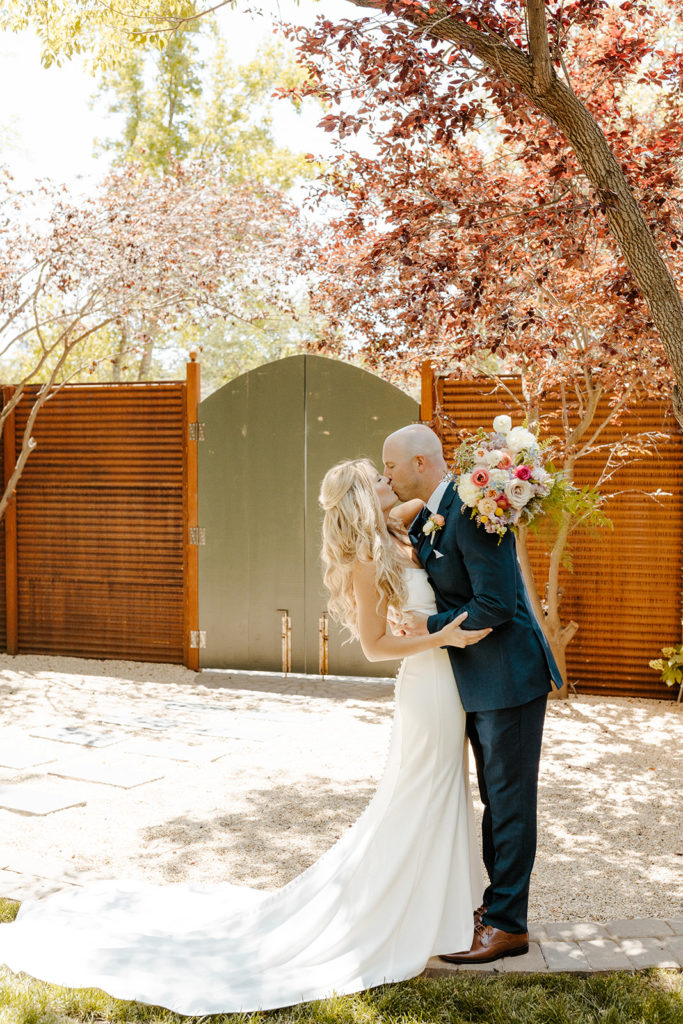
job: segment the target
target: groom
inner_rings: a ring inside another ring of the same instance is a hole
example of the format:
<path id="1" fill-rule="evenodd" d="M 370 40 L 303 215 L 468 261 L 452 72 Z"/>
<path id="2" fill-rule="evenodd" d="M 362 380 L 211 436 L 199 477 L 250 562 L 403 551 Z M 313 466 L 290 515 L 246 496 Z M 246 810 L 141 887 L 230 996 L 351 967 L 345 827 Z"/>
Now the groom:
<path id="1" fill-rule="evenodd" d="M 454 484 L 448 477 L 440 440 L 430 428 L 415 423 L 388 435 L 383 450 L 385 475 L 400 500 L 421 499 L 426 505 L 410 526 L 410 539 L 436 594 L 437 613 L 427 617 L 407 614 L 398 626 L 406 636 L 435 632 L 466 610 L 465 629 L 493 628 L 491 634 L 474 646 L 448 649 L 461 700 L 467 715 L 467 733 L 474 752 L 480 793 L 484 808 L 482 827 L 483 858 L 490 881 L 476 914 L 472 948 L 440 957 L 458 964 L 483 963 L 528 952 L 527 910 L 530 878 L 536 850 L 537 781 L 545 708 L 552 679 L 561 686 L 561 675 L 527 597 L 517 558 L 514 535 L 509 531 L 500 539 L 480 528 L 464 509 Z M 436 526 L 427 520 L 437 512 Z"/>

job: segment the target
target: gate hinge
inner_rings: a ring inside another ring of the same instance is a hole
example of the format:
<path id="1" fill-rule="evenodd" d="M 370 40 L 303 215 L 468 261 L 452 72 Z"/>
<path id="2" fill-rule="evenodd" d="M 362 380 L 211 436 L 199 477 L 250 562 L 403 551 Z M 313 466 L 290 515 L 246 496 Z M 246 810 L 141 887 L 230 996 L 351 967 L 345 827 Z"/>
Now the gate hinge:
<path id="1" fill-rule="evenodd" d="M 206 544 L 206 529 L 198 527 L 190 527 L 190 544 L 201 546 Z"/>
<path id="2" fill-rule="evenodd" d="M 206 631 L 196 630 L 190 630 L 190 649 L 206 648 Z"/>
<path id="3" fill-rule="evenodd" d="M 188 424 L 188 435 L 190 441 L 203 441 L 205 438 L 205 424 L 202 422 L 192 422 Z"/>

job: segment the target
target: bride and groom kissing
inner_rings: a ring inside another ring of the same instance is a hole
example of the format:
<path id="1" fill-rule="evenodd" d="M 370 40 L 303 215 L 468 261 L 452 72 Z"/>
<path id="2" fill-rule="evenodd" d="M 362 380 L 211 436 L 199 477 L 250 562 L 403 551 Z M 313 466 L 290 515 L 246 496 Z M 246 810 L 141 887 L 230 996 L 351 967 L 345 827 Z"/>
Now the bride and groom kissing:
<path id="1" fill-rule="evenodd" d="M 369 660 L 403 659 L 396 683 L 394 720 L 385 771 L 365 812 L 319 860 L 282 888 L 270 893 L 226 884 L 159 886 L 137 882 L 102 882 L 23 904 L 14 924 L 0 926 L 0 964 L 64 986 L 101 988 L 114 995 L 194 1015 L 275 1008 L 415 977 L 434 953 L 458 964 L 479 964 L 527 952 L 527 896 L 536 847 L 536 795 L 543 722 L 548 693 L 561 676 L 528 601 L 511 532 L 499 538 L 484 531 L 466 514 L 448 473 L 438 436 L 425 425 L 413 424 L 390 435 L 384 444 L 384 476 L 366 460 L 348 460 L 330 469 L 322 482 L 323 558 L 330 610 L 359 640 Z M 467 737 L 473 750 L 483 806 L 482 847 L 488 883 L 483 893 L 467 773 Z"/>

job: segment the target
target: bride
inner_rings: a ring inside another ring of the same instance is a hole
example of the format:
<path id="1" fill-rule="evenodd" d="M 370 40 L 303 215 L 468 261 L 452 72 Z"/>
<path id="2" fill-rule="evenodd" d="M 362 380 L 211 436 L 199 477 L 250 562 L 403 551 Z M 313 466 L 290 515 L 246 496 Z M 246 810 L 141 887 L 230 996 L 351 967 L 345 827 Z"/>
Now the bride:
<path id="1" fill-rule="evenodd" d="M 444 645 L 464 646 L 480 640 L 489 630 L 463 632 L 457 619 L 438 633 L 418 638 L 394 636 L 387 630 L 388 609 L 433 612 L 433 594 L 424 571 L 415 564 L 405 529 L 422 502 L 395 507 L 396 496 L 386 480 L 364 459 L 335 465 L 324 477 L 320 499 L 324 511 L 323 557 L 331 611 L 359 639 L 369 660 L 404 658 L 396 683 L 395 713 L 386 769 L 373 798 L 357 822 L 318 861 L 284 887 L 271 893 L 225 884 L 210 886 L 106 882 L 23 903 L 15 923 L 0 926 L 0 963 L 61 986 L 101 988 L 115 997 L 163 1006 L 187 1016 L 275 1008 L 406 979 L 421 973 L 429 957 L 445 950 L 469 948 L 473 933 L 473 911 L 482 887 L 477 856 L 472 846 L 471 803 L 463 762 L 465 717 Z"/>

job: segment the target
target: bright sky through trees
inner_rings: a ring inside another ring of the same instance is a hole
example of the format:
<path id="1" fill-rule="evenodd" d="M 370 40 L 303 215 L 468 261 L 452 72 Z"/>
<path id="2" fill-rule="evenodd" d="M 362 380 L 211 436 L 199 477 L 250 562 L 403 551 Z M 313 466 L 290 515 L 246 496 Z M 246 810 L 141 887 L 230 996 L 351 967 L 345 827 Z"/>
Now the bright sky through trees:
<path id="1" fill-rule="evenodd" d="M 106 119 L 103 106 L 92 110 L 89 102 L 97 81 L 84 69 L 81 60 L 64 61 L 61 67 L 42 68 L 39 46 L 32 34 L 0 33 L 0 95 L 4 96 L 0 118 L 0 143 L 3 161 L 9 165 L 20 185 L 41 177 L 49 177 L 77 189 L 87 190 L 89 181 L 105 172 L 109 159 L 106 154 L 97 160 L 93 155 L 93 139 L 111 134 L 111 123 Z M 260 42 L 271 39 L 271 30 L 266 17 L 256 18 L 225 9 L 219 12 L 218 21 L 233 59 L 240 62 L 251 58 Z M 300 117 L 284 102 L 278 112 L 276 124 L 278 141 L 294 149 L 319 152 L 328 150 L 327 135 L 314 127 L 321 116 L 318 109 L 305 109 Z M 281 16 L 296 22 L 310 23 L 320 11 L 319 5 L 307 0 L 298 5 L 292 0 L 276 0 Z M 324 14 L 348 17 L 353 10 L 345 0 L 327 1 Z"/>

